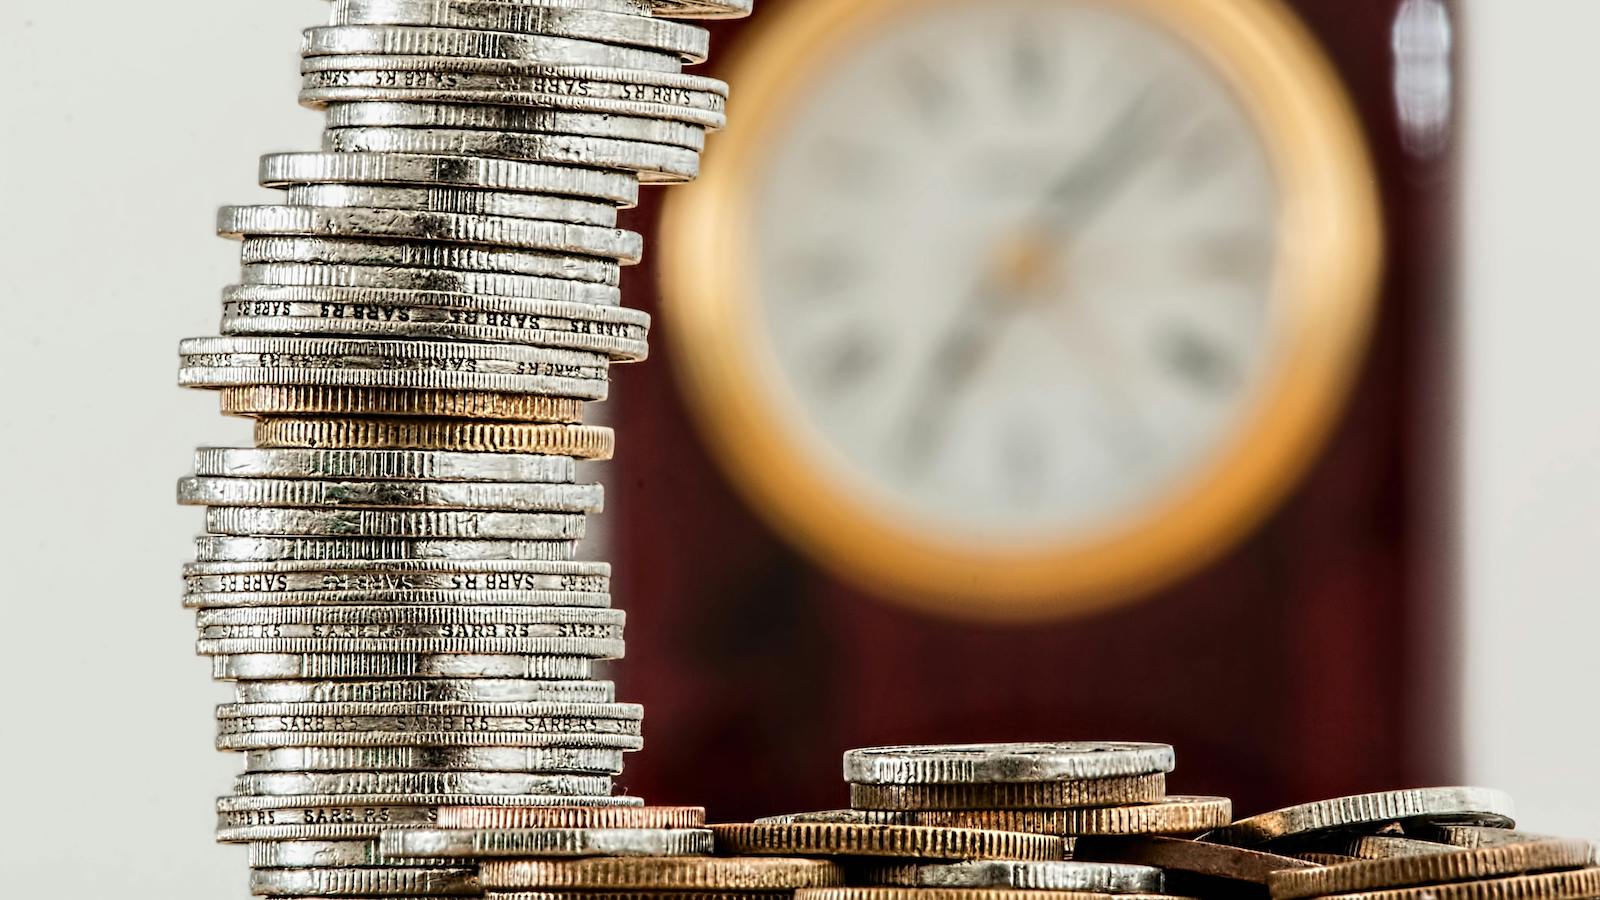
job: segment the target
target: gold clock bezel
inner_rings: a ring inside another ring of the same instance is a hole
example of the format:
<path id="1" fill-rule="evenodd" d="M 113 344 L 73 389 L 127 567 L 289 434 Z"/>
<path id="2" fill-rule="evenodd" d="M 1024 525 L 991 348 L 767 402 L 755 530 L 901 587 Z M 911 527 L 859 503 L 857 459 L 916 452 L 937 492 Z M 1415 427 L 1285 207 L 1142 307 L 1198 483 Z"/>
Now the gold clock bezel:
<path id="1" fill-rule="evenodd" d="M 1274 298 L 1278 340 L 1258 399 L 1206 467 L 1128 520 L 1089 537 L 1047 538 L 1006 547 L 973 544 L 918 528 L 913 515 L 875 504 L 815 450 L 813 432 L 796 418 L 756 322 L 748 243 L 763 151 L 815 70 L 901 16 L 926 13 L 928 0 L 795 0 L 757 18 L 726 72 L 735 92 L 729 129 L 713 138 L 700 183 L 673 190 L 660 223 L 664 323 L 682 388 L 711 450 L 749 503 L 783 534 L 824 567 L 887 598 L 927 612 L 968 620 L 1020 622 L 1070 616 L 1128 601 L 1193 571 L 1240 539 L 1288 492 L 1320 448 L 1355 377 L 1374 315 L 1383 254 L 1383 223 L 1373 170 L 1356 113 L 1332 65 L 1298 19 L 1277 0 L 1077 0 L 1125 9 L 1164 26 L 1219 71 L 1240 99 L 1266 147 L 1281 192 L 1279 245 Z"/>

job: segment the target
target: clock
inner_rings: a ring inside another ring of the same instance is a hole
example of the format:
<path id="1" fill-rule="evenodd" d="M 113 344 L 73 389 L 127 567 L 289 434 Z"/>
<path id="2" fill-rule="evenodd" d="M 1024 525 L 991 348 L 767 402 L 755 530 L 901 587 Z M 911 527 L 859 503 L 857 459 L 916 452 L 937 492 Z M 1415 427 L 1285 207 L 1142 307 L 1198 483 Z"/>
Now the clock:
<path id="1" fill-rule="evenodd" d="M 1362 355 L 1374 309 L 1383 239 L 1376 179 L 1352 105 L 1316 43 L 1276 0 L 809 0 L 757 17 L 725 74 L 736 90 L 729 129 L 714 140 L 700 182 L 667 199 L 657 240 L 664 296 L 662 318 L 684 390 L 713 453 L 752 507 L 821 565 L 886 597 L 955 618 L 1021 621 L 1060 617 L 1139 597 L 1195 569 L 1239 540 L 1295 483 L 1332 423 Z"/>

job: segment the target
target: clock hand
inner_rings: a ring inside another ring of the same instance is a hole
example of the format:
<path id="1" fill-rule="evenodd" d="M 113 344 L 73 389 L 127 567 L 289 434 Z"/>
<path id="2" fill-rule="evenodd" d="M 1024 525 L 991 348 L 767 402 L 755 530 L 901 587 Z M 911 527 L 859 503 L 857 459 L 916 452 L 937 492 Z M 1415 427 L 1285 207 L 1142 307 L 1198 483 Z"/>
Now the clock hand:
<path id="1" fill-rule="evenodd" d="M 929 357 L 929 372 L 919 382 L 920 388 L 902 425 L 900 454 L 910 468 L 921 470 L 931 460 L 933 451 L 942 436 L 942 426 L 948 422 L 955 396 L 990 355 L 1008 311 L 1014 308 L 1014 304 L 996 305 L 990 278 L 986 277 L 972 293 Z"/>
<path id="2" fill-rule="evenodd" d="M 1146 158 L 1143 152 L 1155 139 L 1162 121 L 1154 104 L 1157 98 L 1157 88 L 1152 84 L 1125 106 L 1089 154 L 1079 159 L 1043 193 L 1040 217 L 1058 229 L 1080 229 L 1107 206 L 1128 184 Z"/>

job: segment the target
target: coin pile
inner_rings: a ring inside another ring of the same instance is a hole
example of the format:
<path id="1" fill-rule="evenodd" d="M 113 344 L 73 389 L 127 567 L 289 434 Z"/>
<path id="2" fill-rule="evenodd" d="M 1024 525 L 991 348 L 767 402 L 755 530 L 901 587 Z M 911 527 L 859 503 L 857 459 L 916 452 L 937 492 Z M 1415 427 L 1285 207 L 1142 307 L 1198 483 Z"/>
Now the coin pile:
<path id="1" fill-rule="evenodd" d="M 624 752 L 641 747 L 641 707 L 619 702 L 595 664 L 623 656 L 623 612 L 610 606 L 608 565 L 575 559 L 588 514 L 602 508 L 601 486 L 581 481 L 577 461 L 609 457 L 612 432 L 583 424 L 585 403 L 606 398 L 609 364 L 644 359 L 649 317 L 619 305 L 619 269 L 640 259 L 641 236 L 617 228 L 617 210 L 635 204 L 640 185 L 692 179 L 706 134 L 724 124 L 725 85 L 681 70 L 707 55 L 707 29 L 675 19 L 745 15 L 751 0 L 334 0 L 328 25 L 305 31 L 301 103 L 326 111 L 322 151 L 268 154 L 261 162 L 260 183 L 285 192 L 279 204 L 222 208 L 218 232 L 242 241 L 240 283 L 224 288 L 221 335 L 181 343 L 180 384 L 220 391 L 223 412 L 255 418 L 255 447 L 200 449 L 178 499 L 207 508 L 196 561 L 185 568 L 185 604 L 197 611 L 200 653 L 212 657 L 215 677 L 236 682 L 236 701 L 217 708 L 218 748 L 244 753 L 245 771 L 218 804 L 218 839 L 250 844 L 253 892 L 267 896 L 382 897 L 479 894 L 477 868 L 457 853 L 390 853 L 381 835 L 436 826 L 447 806 L 572 828 L 654 824 L 638 799 L 612 793 Z M 704 850 L 708 835 L 661 835 L 654 849 Z M 579 846 L 624 852 L 642 839 L 583 836 Z"/>
<path id="2" fill-rule="evenodd" d="M 798 890 L 795 900 L 1082 900 L 1155 897 L 1376 900 L 1577 900 L 1600 897 L 1600 876 L 1592 843 L 1514 831 L 1509 797 L 1498 791 L 1467 787 L 1420 788 L 1354 796 L 1307 804 L 1230 822 L 1226 800 L 1165 796 L 1164 775 L 1173 768 L 1172 747 L 1154 744 L 1076 742 L 869 748 L 845 754 L 854 808 L 769 817 L 748 825 L 713 825 L 719 853 L 822 856 L 841 862 L 848 886 Z M 1053 849 L 1023 841 L 1060 841 Z"/>

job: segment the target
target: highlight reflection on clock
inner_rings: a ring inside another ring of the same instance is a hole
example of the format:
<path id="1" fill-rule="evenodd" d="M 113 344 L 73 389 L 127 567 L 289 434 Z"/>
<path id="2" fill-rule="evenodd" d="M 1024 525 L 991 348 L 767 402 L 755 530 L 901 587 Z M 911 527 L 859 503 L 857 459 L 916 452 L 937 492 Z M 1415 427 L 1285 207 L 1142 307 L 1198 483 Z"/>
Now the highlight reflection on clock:
<path id="1" fill-rule="evenodd" d="M 709 157 L 703 182 L 670 199 L 661 231 L 667 300 L 661 313 L 688 396 L 715 452 L 756 509 L 825 565 L 891 598 L 959 617 L 1018 619 L 1053 617 L 1135 597 L 1198 566 L 1244 533 L 1292 484 L 1318 445 L 1360 359 L 1380 268 L 1381 224 L 1363 138 L 1336 76 L 1290 13 L 1272 0 L 810 0 L 772 8 L 731 69 L 738 114 Z"/>

